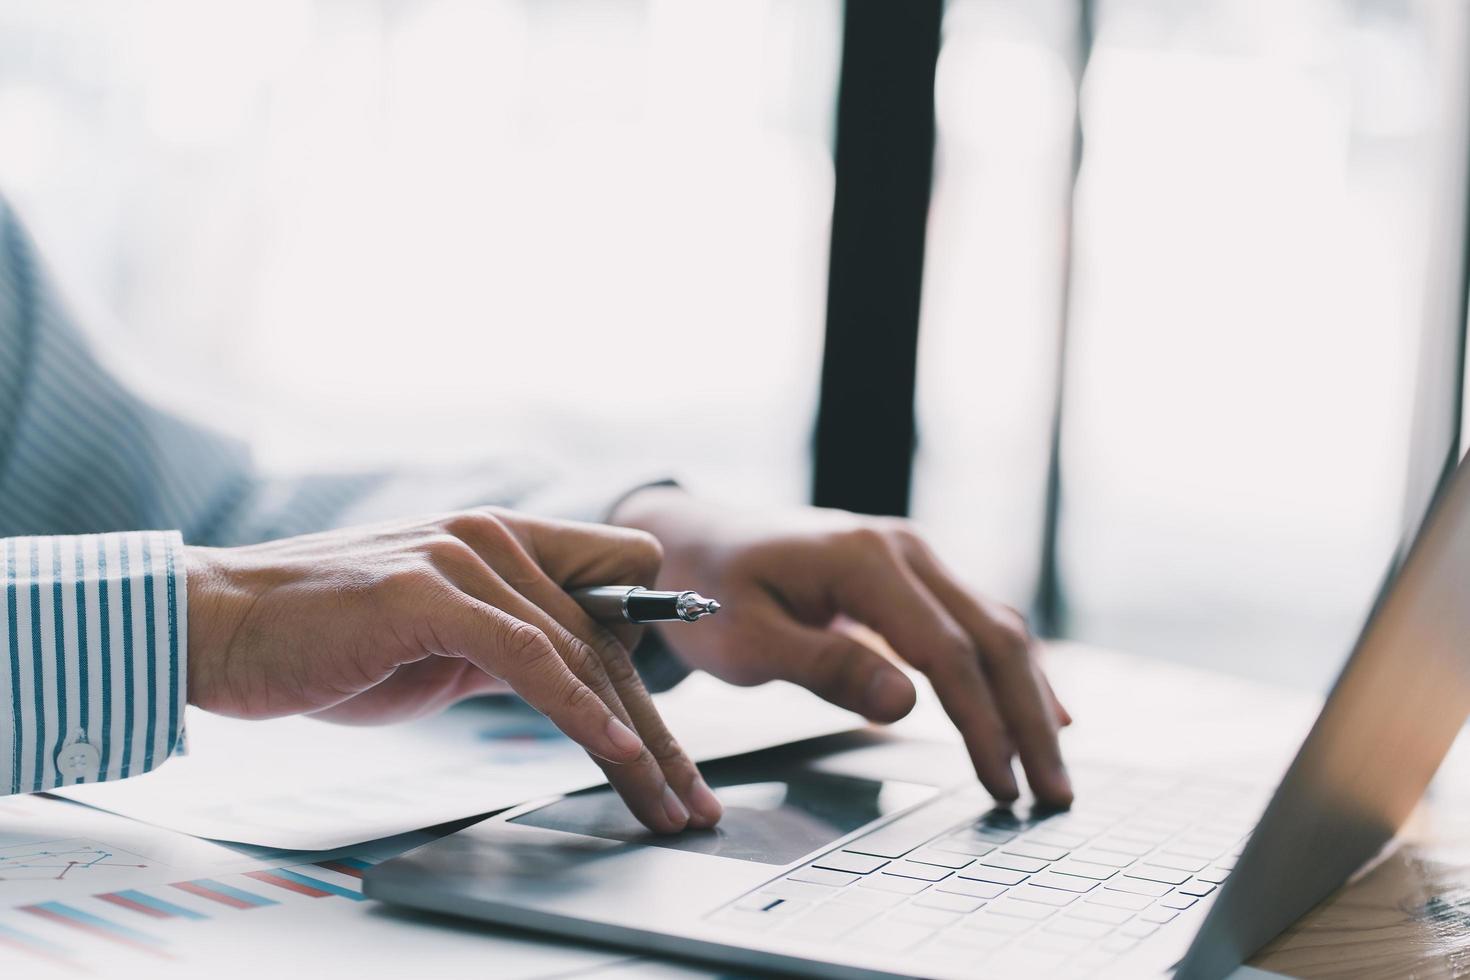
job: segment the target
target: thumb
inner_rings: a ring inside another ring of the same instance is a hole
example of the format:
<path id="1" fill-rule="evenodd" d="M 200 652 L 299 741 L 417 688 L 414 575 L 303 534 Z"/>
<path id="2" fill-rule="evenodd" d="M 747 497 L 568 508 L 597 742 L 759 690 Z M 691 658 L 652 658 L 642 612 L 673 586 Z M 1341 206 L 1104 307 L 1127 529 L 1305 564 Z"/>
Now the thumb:
<path id="1" fill-rule="evenodd" d="M 886 723 L 896 721 L 909 713 L 916 703 L 916 692 L 910 679 L 889 660 L 849 635 L 836 629 L 811 627 L 783 617 L 770 624 L 769 647 L 775 655 L 774 677 L 798 684 L 834 704 L 858 713 L 872 721 Z"/>

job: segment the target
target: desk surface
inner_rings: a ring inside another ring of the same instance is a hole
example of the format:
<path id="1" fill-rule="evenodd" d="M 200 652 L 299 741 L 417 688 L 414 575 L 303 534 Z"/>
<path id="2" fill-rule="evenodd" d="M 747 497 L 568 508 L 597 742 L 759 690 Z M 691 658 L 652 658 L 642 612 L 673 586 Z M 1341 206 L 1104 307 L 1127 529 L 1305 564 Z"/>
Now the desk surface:
<path id="1" fill-rule="evenodd" d="M 1461 739 L 1398 849 L 1305 917 L 1252 960 L 1257 967 L 1297 977 L 1431 977 L 1470 974 L 1470 746 Z M 1056 688 L 1078 721 L 1065 737 L 1067 756 L 1077 767 L 1089 761 L 1205 768 L 1224 774 L 1262 774 L 1283 769 L 1316 713 L 1317 699 L 1195 670 L 1066 644 L 1052 651 L 1050 669 Z M 368 974 L 406 976 L 426 969 L 449 976 L 490 958 L 509 976 L 663 977 L 669 980 L 714 976 L 698 969 L 628 962 L 622 954 L 521 942 L 504 932 L 392 912 L 372 904 L 304 897 L 277 889 L 274 893 L 285 905 L 190 924 L 140 919 L 146 932 L 176 945 L 139 958 L 137 975 L 155 978 L 173 973 L 157 954 L 177 950 L 180 975 L 192 975 L 183 953 L 255 972 L 261 948 L 306 969 L 345 968 L 343 946 L 356 947 Z M 36 931 L 50 927 L 23 909 L 43 897 L 24 881 L 0 882 L 0 975 L 9 975 L 6 924 Z M 955 738 L 931 697 L 897 729 L 916 736 Z M 114 816 L 77 809 L 68 820 L 115 821 L 105 829 L 126 848 L 126 827 Z M 6 814 L 25 810 L 14 801 L 0 807 L 0 845 L 5 844 Z M 79 823 L 61 836 L 101 835 L 104 828 Z M 189 937 L 215 936 L 205 945 L 188 946 Z M 99 897 L 77 893 L 76 903 L 96 902 Z"/>

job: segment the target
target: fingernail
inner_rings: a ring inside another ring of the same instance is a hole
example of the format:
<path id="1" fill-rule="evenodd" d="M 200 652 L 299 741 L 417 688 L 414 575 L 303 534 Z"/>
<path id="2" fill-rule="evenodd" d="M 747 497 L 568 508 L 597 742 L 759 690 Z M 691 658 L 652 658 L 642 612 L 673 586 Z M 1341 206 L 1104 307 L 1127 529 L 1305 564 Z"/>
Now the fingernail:
<path id="1" fill-rule="evenodd" d="M 912 685 L 900 674 L 885 669 L 877 672 L 870 682 L 864 698 L 868 714 L 881 718 L 895 718 L 905 713 L 912 707 L 913 701 Z"/>
<path id="2" fill-rule="evenodd" d="M 687 809 L 670 787 L 666 785 L 663 791 L 663 802 L 665 811 L 670 821 L 680 829 L 687 825 L 690 815 Z"/>
<path id="3" fill-rule="evenodd" d="M 697 777 L 691 786 L 689 791 L 690 803 L 702 826 L 707 827 L 715 826 L 723 815 L 723 806 L 717 797 L 704 780 Z"/>
<path id="4" fill-rule="evenodd" d="M 634 732 L 615 717 L 610 717 L 606 727 L 606 735 L 611 745 L 623 756 L 634 756 L 642 750 L 643 742 Z"/>

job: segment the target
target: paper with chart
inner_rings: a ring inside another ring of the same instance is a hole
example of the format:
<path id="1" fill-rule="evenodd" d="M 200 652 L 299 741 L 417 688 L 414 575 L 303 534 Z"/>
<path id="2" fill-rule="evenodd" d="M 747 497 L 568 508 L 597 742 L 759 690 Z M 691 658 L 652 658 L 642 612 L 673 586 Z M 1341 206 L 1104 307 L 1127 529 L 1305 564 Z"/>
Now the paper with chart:
<path id="1" fill-rule="evenodd" d="M 459 975 L 467 964 L 494 962 L 494 975 L 515 980 L 571 976 L 630 959 L 625 953 L 530 940 L 504 933 L 395 914 L 362 898 L 361 879 L 368 867 L 429 840 L 431 835 L 414 833 L 334 852 L 285 852 L 210 843 L 69 802 L 36 796 L 0 799 L 0 967 L 0 976 L 34 980 L 82 975 L 163 980 L 174 977 L 257 978 L 262 974 L 379 977 Z"/>
<path id="2" fill-rule="evenodd" d="M 344 727 L 301 718 L 246 723 L 194 711 L 188 715 L 189 756 L 174 759 L 153 772 L 126 780 L 69 787 L 59 792 L 75 800 L 194 836 L 282 848 L 323 850 L 389 836 L 500 809 L 533 799 L 602 783 L 604 776 L 585 754 L 541 716 L 517 700 L 469 701 L 430 719 L 379 728 Z M 777 682 L 754 688 L 737 688 L 697 673 L 672 691 L 656 696 L 661 712 L 690 755 L 702 761 L 860 727 L 861 719 L 789 684 Z"/>

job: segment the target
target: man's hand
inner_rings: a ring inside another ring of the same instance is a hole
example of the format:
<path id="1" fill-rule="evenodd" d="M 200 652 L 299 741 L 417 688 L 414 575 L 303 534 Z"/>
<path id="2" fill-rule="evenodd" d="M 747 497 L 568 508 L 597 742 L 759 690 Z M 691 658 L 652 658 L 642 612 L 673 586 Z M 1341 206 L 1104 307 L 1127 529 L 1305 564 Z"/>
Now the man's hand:
<path id="1" fill-rule="evenodd" d="M 860 639 L 853 622 L 875 631 L 897 654 L 926 675 L 964 739 L 980 780 L 998 800 L 1013 800 L 1019 795 L 1011 758 L 1018 755 L 1037 798 L 1060 806 L 1071 802 L 1072 788 L 1060 755 L 1057 731 L 1071 722 L 1038 665 L 1024 619 L 1013 610 L 985 600 L 960 585 L 906 521 L 809 508 L 770 515 L 735 511 L 700 501 L 675 488 L 648 488 L 629 497 L 613 517 L 618 523 L 652 532 L 665 548 L 660 587 L 695 589 L 722 601 L 723 612 L 693 628 L 666 627 L 662 635 L 688 663 L 738 685 L 786 679 L 875 721 L 894 721 L 911 711 L 917 694 L 903 671 Z"/>
<path id="2" fill-rule="evenodd" d="M 189 701 L 212 712 L 251 719 L 309 712 L 348 723 L 386 722 L 416 715 L 507 685 L 593 755 L 637 818 L 658 833 L 715 825 L 721 806 L 663 723 L 627 655 L 636 634 L 615 635 L 592 621 L 568 595 L 567 588 L 606 583 L 653 584 L 660 562 L 660 547 L 647 533 L 621 528 L 538 519 L 498 509 L 485 509 L 437 518 L 328 532 L 235 549 L 188 549 Z"/>

